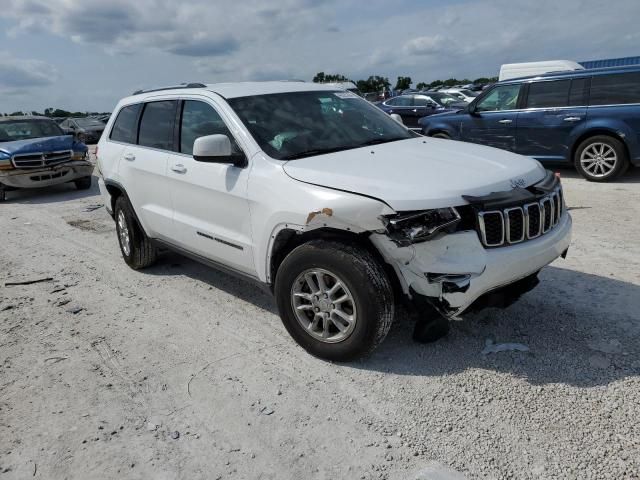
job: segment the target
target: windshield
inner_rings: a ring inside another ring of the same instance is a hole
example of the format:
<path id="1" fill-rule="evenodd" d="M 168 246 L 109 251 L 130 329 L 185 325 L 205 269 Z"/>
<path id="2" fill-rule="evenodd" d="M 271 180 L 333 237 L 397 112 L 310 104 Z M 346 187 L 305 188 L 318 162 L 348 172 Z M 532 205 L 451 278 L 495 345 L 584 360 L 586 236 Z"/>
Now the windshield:
<path id="1" fill-rule="evenodd" d="M 470 90 L 464 89 L 463 89 L 459 92 L 468 97 L 475 97 L 479 94 L 478 93 Z"/>
<path id="2" fill-rule="evenodd" d="M 4 121 L 0 122 L 0 142 L 5 142 L 37 138 L 57 136 L 65 135 L 59 126 L 52 120 L 26 119 L 22 120 Z"/>
<path id="3" fill-rule="evenodd" d="M 75 119 L 74 119 L 77 124 L 82 127 L 104 127 L 104 123 L 99 120 L 95 119 L 83 118 L 77 118 Z"/>
<path id="4" fill-rule="evenodd" d="M 282 160 L 288 160 L 405 139 L 414 138 L 413 134 L 381 110 L 351 92 L 343 91 L 310 91 L 276 94 L 272 94 L 234 98 L 227 100 L 261 148 L 271 157 Z"/>
<path id="5" fill-rule="evenodd" d="M 441 105 L 446 106 L 452 103 L 460 103 L 460 99 L 452 95 L 444 93 L 438 92 L 429 92 L 428 95 L 435 101 Z"/>

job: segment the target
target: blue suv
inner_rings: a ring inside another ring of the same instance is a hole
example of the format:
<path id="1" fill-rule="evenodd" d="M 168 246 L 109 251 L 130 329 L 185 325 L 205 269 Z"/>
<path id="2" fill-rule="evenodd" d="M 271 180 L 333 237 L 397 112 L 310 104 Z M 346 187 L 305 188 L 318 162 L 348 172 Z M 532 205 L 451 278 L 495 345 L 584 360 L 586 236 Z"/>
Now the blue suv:
<path id="1" fill-rule="evenodd" d="M 588 180 L 598 182 L 610 181 L 625 172 L 630 165 L 640 166 L 640 66 L 631 66 L 550 73 L 534 77 L 514 79 L 497 83 L 489 88 L 466 108 L 453 112 L 432 115 L 418 120 L 422 133 L 429 136 L 477 143 L 504 149 L 535 158 L 544 163 L 556 163 L 573 164 L 581 175 Z"/>

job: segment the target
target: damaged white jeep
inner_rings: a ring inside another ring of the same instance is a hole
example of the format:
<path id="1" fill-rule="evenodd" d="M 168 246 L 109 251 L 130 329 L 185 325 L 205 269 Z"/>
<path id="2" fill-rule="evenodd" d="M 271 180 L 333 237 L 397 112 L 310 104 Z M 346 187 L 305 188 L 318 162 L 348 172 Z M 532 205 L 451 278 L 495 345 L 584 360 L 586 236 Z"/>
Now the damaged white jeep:
<path id="1" fill-rule="evenodd" d="M 572 219 L 566 210 L 559 179 L 534 160 L 497 149 L 418 136 L 357 95 L 325 86 L 294 81 L 222 84 L 193 84 L 139 92 L 120 101 L 98 145 L 99 185 L 107 208 L 114 218 L 122 254 L 127 264 L 136 270 L 153 264 L 160 249 L 169 249 L 268 286 L 274 293 L 283 323 L 294 339 L 310 353 L 331 360 L 350 360 L 368 353 L 384 339 L 394 319 L 394 306 L 402 297 L 434 308 L 446 319 L 457 319 L 464 311 L 490 305 L 505 306 L 536 285 L 539 270 L 568 251 Z"/>

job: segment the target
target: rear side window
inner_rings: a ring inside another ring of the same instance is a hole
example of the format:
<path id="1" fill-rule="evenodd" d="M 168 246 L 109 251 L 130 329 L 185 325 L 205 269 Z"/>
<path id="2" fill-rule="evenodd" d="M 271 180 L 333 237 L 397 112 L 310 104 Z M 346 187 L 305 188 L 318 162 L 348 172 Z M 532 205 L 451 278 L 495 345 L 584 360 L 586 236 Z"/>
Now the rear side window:
<path id="1" fill-rule="evenodd" d="M 412 96 L 401 96 L 392 99 L 386 102 L 387 105 L 394 106 L 412 106 Z"/>
<path id="2" fill-rule="evenodd" d="M 572 80 L 571 85 L 569 96 L 569 106 L 584 106 L 587 104 L 588 86 L 588 78 L 577 78 Z"/>
<path id="3" fill-rule="evenodd" d="M 571 80 L 565 80 L 537 82 L 529 84 L 529 89 L 526 108 L 545 108 L 564 107 L 568 105 L 569 92 Z"/>
<path id="4" fill-rule="evenodd" d="M 138 145 L 166 150 L 173 150 L 174 140 L 174 131 L 176 108 L 177 101 L 157 101 L 146 104 L 141 117 L 138 140 Z"/>
<path id="5" fill-rule="evenodd" d="M 111 132 L 110 139 L 115 141 L 136 144 L 136 136 L 137 132 L 136 123 L 141 106 L 140 104 L 136 104 L 125 107 L 121 109 L 115 122 Z"/>
<path id="6" fill-rule="evenodd" d="M 591 84 L 590 105 L 606 105 L 621 104 L 640 103 L 640 72 L 629 73 L 608 75 L 601 75 L 592 77 Z"/>

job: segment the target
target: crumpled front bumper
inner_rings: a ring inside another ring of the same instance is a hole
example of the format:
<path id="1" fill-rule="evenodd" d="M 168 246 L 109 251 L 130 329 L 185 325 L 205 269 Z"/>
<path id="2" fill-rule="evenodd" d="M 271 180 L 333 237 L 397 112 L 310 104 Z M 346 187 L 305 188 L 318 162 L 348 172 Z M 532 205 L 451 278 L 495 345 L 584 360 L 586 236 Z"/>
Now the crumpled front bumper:
<path id="1" fill-rule="evenodd" d="M 451 318 L 463 313 L 476 299 L 488 292 L 513 283 L 538 271 L 566 252 L 571 240 L 572 218 L 566 211 L 556 226 L 546 234 L 538 238 L 509 246 L 489 249 L 483 247 L 475 231 L 464 231 L 441 236 L 435 239 L 399 248 L 386 234 L 376 233 L 371 235 L 371 240 L 385 258 L 395 269 L 406 293 L 414 292 L 432 299 L 442 313 Z"/>
<path id="2" fill-rule="evenodd" d="M 91 162 L 84 160 L 77 160 L 57 165 L 52 167 L 28 169 L 16 169 L 0 171 L 0 183 L 7 186 L 15 188 L 33 188 L 44 187 L 69 182 L 79 178 L 86 177 L 92 175 L 95 166 Z"/>

